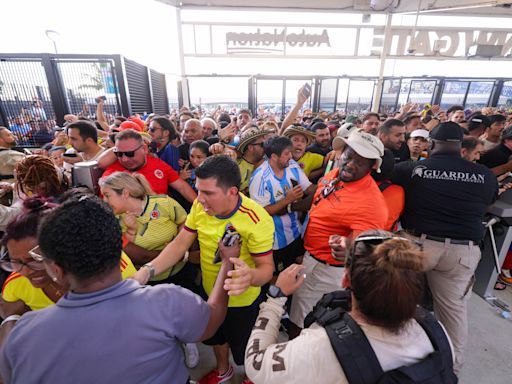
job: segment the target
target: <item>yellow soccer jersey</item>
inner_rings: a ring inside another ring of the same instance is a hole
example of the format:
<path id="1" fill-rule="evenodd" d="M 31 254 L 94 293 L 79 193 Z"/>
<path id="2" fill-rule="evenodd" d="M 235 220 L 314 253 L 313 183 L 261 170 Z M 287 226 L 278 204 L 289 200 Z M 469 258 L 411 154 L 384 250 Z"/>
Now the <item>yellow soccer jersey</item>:
<path id="1" fill-rule="evenodd" d="M 309 179 L 311 172 L 322 167 L 323 166 L 324 156 L 314 153 L 309 152 L 305 152 L 301 158 L 297 162 L 304 172 Z"/>
<path id="2" fill-rule="evenodd" d="M 247 263 L 248 267 L 255 268 L 254 258 L 271 254 L 274 236 L 274 224 L 270 215 L 259 205 L 241 193 L 239 203 L 233 214 L 226 217 L 211 216 L 204 212 L 203 206 L 195 200 L 185 223 L 185 229 L 197 234 L 200 247 L 200 257 L 203 285 L 207 295 L 211 292 L 220 269 L 220 263 L 213 264 L 214 256 L 218 247 L 218 241 L 224 233 L 227 224 L 231 224 L 241 236 L 242 245 L 241 246 L 240 259 Z M 241 295 L 229 297 L 229 307 L 242 307 L 251 305 L 261 292 L 260 287 L 251 287 Z"/>
<path id="3" fill-rule="evenodd" d="M 137 219 L 137 232 L 134 244 L 148 250 L 161 250 L 170 242 L 174 239 L 178 231 L 178 226 L 184 223 L 187 216 L 186 212 L 178 202 L 166 195 L 153 195 L 147 197 L 147 203 L 142 214 Z M 155 277 L 152 281 L 162 280 L 168 277 L 171 269 Z M 184 262 L 179 262 L 172 270 L 174 274 L 180 271 L 184 266 Z M 126 228 L 121 219 L 122 228 L 124 233 Z"/>
<path id="4" fill-rule="evenodd" d="M 42 309 L 54 304 L 54 302 L 46 295 L 42 289 L 33 287 L 29 280 L 25 277 L 17 272 L 13 272 L 8 277 L 4 283 L 2 290 L 2 298 L 7 302 L 23 301 L 31 310 L 37 310 Z M 120 263 L 120 267 L 122 274 L 122 278 L 125 279 L 133 275 L 136 271 L 136 270 L 128 256 L 123 251 Z"/>
<path id="5" fill-rule="evenodd" d="M 248 162 L 244 159 L 240 157 L 237 161 L 240 170 L 241 176 L 241 180 L 240 191 L 247 195 L 248 197 L 249 193 L 248 194 L 249 183 L 250 179 L 254 170 L 254 165 Z"/>

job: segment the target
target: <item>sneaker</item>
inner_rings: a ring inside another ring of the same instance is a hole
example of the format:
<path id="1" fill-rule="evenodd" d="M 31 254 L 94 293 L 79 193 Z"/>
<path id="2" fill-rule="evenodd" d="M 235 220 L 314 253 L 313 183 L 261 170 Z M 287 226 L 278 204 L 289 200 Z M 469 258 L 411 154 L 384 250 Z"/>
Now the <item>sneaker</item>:
<path id="1" fill-rule="evenodd" d="M 185 359 L 185 363 L 188 368 L 194 368 L 198 365 L 199 361 L 199 352 L 197 347 L 195 343 L 189 343 L 184 345 Z"/>
<path id="2" fill-rule="evenodd" d="M 224 383 L 230 380 L 234 375 L 234 369 L 230 364 L 230 366 L 226 372 L 221 375 L 217 369 L 215 369 L 210 372 L 198 381 L 198 384 L 217 384 Z"/>
<path id="3" fill-rule="evenodd" d="M 506 276 L 503 272 L 501 272 L 498 278 L 499 281 L 506 285 L 512 286 L 512 277 L 510 277 Z"/>

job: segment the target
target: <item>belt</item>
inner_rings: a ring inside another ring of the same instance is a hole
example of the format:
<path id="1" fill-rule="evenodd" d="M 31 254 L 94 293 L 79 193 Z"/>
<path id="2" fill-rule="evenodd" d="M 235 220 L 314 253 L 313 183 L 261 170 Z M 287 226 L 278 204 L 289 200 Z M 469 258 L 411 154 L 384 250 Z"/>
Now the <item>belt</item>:
<path id="1" fill-rule="evenodd" d="M 406 233 L 408 233 L 414 236 L 419 237 L 423 237 L 423 236 L 427 239 L 434 241 L 441 242 L 447 242 L 452 244 L 461 245 L 469 245 L 476 244 L 478 243 L 472 240 L 465 240 L 441 237 L 428 235 L 423 233 L 414 231 L 406 230 Z"/>
<path id="2" fill-rule="evenodd" d="M 338 265 L 331 264 L 327 262 L 316 257 L 310 253 L 308 251 L 309 256 L 313 257 L 312 258 L 320 263 L 327 265 L 331 267 L 342 268 L 346 267 L 345 266 L 344 264 Z"/>

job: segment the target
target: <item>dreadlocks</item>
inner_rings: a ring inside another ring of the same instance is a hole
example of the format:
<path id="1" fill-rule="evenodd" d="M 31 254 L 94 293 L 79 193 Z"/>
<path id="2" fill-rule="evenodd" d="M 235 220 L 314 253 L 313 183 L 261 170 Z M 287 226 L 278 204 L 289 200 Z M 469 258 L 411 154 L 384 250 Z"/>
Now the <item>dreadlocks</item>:
<path id="1" fill-rule="evenodd" d="M 32 155 L 26 157 L 16 165 L 15 172 L 18 191 L 27 194 L 31 192 L 35 195 L 43 197 L 56 197 L 62 194 L 68 187 L 67 179 L 61 175 L 53 163 L 50 158 L 39 155 Z"/>

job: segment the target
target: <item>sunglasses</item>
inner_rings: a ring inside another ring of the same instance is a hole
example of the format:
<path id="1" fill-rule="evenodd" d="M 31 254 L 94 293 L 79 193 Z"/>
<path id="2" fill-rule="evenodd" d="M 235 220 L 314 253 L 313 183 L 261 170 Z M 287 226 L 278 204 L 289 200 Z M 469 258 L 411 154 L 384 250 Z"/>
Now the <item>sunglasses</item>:
<path id="1" fill-rule="evenodd" d="M 149 126 L 148 131 L 152 133 L 157 132 L 155 131 L 162 129 L 160 128 L 150 127 Z"/>
<path id="2" fill-rule="evenodd" d="M 117 151 L 115 148 L 113 152 L 117 157 L 117 158 L 121 158 L 124 156 L 131 158 L 135 156 L 135 152 L 141 148 L 142 148 L 143 145 L 140 145 L 139 147 L 131 151 Z"/>
<path id="3" fill-rule="evenodd" d="M 317 205 L 322 199 L 325 199 L 334 192 L 335 192 L 344 188 L 344 185 L 336 186 L 340 181 L 340 180 L 341 179 L 337 178 L 333 180 L 324 188 L 322 190 L 318 195 L 313 202 L 313 205 Z"/>

